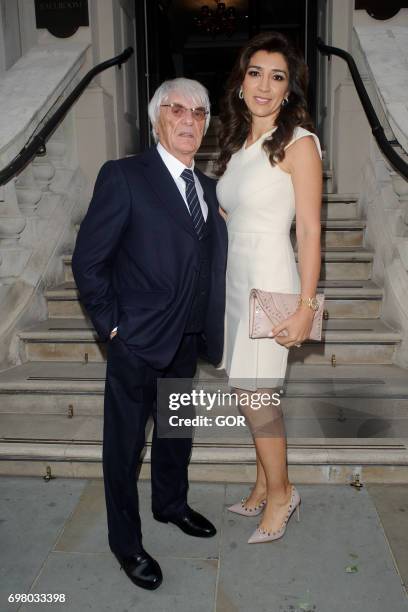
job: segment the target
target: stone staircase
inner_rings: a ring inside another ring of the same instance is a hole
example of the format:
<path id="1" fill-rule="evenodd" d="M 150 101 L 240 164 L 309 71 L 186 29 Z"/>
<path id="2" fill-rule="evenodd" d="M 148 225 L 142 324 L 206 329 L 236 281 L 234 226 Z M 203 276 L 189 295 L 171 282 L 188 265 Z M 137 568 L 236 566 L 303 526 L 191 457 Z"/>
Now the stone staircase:
<path id="1" fill-rule="evenodd" d="M 319 288 L 326 295 L 326 314 L 322 344 L 306 343 L 301 349 L 291 349 L 287 379 L 283 392 L 283 405 L 288 436 L 288 460 L 292 479 L 305 482 L 344 482 L 357 477 L 366 481 L 408 482 L 408 414 L 407 410 L 408 372 L 392 363 L 402 336 L 381 318 L 383 291 L 372 279 L 373 252 L 364 247 L 365 221 L 360 217 L 356 195 L 326 193 L 323 198 L 322 222 L 323 226 L 322 272 Z M 70 254 L 63 258 L 65 282 L 44 292 L 48 307 L 48 319 L 18 334 L 21 364 L 0 373 L 0 474 L 47 474 L 88 477 L 101 475 L 101 453 L 105 349 L 82 309 L 72 275 Z M 197 430 L 190 470 L 192 479 L 212 481 L 251 481 L 254 474 L 254 451 L 248 433 L 213 428 L 211 434 Z M 196 385 L 213 387 L 225 385 L 223 373 L 200 363 Z M 148 443 L 141 475 L 149 477 L 150 442 Z M 211 163 L 212 151 L 203 149 L 200 154 L 202 166 Z"/>

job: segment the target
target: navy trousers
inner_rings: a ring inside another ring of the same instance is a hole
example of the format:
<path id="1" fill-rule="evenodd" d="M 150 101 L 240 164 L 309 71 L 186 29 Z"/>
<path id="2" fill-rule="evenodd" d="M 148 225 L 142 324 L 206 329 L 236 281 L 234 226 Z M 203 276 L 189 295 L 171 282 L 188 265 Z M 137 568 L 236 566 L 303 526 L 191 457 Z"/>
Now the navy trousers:
<path id="1" fill-rule="evenodd" d="M 151 456 L 152 511 L 164 517 L 179 517 L 187 507 L 188 469 L 192 445 L 192 438 L 163 438 L 157 436 L 156 387 L 158 378 L 194 378 L 197 364 L 197 334 L 185 334 L 171 364 L 164 370 L 156 370 L 134 354 L 118 335 L 109 342 L 108 347 L 104 410 L 103 455 L 103 468 L 110 548 L 119 555 L 129 556 L 142 550 L 142 538 L 137 487 L 138 464 L 145 444 L 145 429 L 148 418 L 152 414 L 154 421 Z"/>

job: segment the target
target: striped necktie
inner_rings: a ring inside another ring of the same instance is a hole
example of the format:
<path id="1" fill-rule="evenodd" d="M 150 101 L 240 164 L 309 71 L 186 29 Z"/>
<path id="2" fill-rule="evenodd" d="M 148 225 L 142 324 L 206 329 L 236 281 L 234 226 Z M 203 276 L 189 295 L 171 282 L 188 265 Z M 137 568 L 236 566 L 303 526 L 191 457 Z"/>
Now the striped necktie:
<path id="1" fill-rule="evenodd" d="M 197 234 L 199 240 L 201 240 L 203 236 L 205 222 L 202 211 L 195 185 L 194 176 L 192 170 L 186 169 L 180 175 L 186 184 L 186 197 L 188 206 L 192 220 L 194 228 Z"/>

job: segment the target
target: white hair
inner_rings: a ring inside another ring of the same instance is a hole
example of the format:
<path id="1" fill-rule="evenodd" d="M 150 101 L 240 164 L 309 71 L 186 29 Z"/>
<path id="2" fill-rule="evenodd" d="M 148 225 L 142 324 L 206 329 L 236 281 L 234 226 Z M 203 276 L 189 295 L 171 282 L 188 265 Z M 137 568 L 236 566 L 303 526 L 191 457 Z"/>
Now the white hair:
<path id="1" fill-rule="evenodd" d="M 149 103 L 148 109 L 148 113 L 152 128 L 154 138 L 156 143 L 158 140 L 158 136 L 155 130 L 155 126 L 159 117 L 161 104 L 167 101 L 169 94 L 176 91 L 192 102 L 190 103 L 205 107 L 208 112 L 205 121 L 204 135 L 206 132 L 210 122 L 210 103 L 207 89 L 202 84 L 195 80 L 180 77 L 173 79 L 164 81 L 156 90 Z"/>

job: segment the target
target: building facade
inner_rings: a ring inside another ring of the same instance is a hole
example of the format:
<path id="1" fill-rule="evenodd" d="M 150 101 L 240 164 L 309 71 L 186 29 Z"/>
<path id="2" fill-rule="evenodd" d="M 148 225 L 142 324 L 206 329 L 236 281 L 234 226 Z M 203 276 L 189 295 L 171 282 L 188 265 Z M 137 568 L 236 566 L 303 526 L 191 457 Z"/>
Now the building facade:
<path id="1" fill-rule="evenodd" d="M 328 59 L 317 49 L 317 39 L 352 53 L 388 140 L 406 163 L 408 158 L 408 107 L 405 100 L 408 77 L 408 5 L 401 3 L 392 10 L 381 2 L 313 0 L 268 3 L 262 0 L 231 0 L 225 3 L 196 0 L 76 0 L 0 0 L 0 170 L 6 170 L 92 67 L 132 47 L 135 53 L 121 66 L 98 73 L 56 129 L 43 152 L 0 185 L 0 392 L 5 414 L 20 414 L 20 421 L 5 418 L 6 438 L 26 441 L 13 447 L 5 439 L 0 445 L 5 465 L 20 465 L 36 473 L 27 457 L 36 456 L 41 469 L 53 460 L 49 445 L 32 447 L 26 424 L 44 409 L 55 415 L 95 415 L 94 440 L 100 440 L 101 397 L 104 351 L 79 305 L 70 269 L 70 258 L 78 226 L 88 205 L 97 172 L 105 160 L 136 154 L 152 143 L 147 117 L 147 104 L 157 84 L 166 78 L 183 75 L 201 80 L 210 90 L 214 121 L 198 161 L 209 171 L 217 153 L 215 135 L 219 100 L 226 77 L 239 47 L 254 33 L 273 28 L 287 33 L 304 53 L 310 72 L 310 105 L 324 152 L 325 190 L 322 222 L 324 227 L 322 281 L 328 304 L 324 346 L 293 357 L 293 372 L 313 378 L 313 367 L 324 368 L 314 376 L 351 377 L 374 381 L 385 369 L 393 380 L 402 381 L 408 365 L 408 184 L 379 150 L 346 63 L 334 54 Z M 407 406 L 391 392 L 385 399 L 397 410 L 406 411 Z M 70 464 L 73 471 L 85 463 L 83 445 Z M 221 446 L 212 450 L 220 463 L 229 461 Z M 197 466 L 206 464 L 205 445 L 198 452 Z M 300 464 L 311 467 L 309 450 Z M 84 365 L 91 368 L 86 379 L 79 373 Z M 60 439 L 57 429 L 52 431 L 49 439 Z M 205 467 L 197 467 L 197 475 L 207 474 Z M 98 457 L 99 446 L 88 451 Z M 327 465 L 322 458 L 319 469 Z"/>

